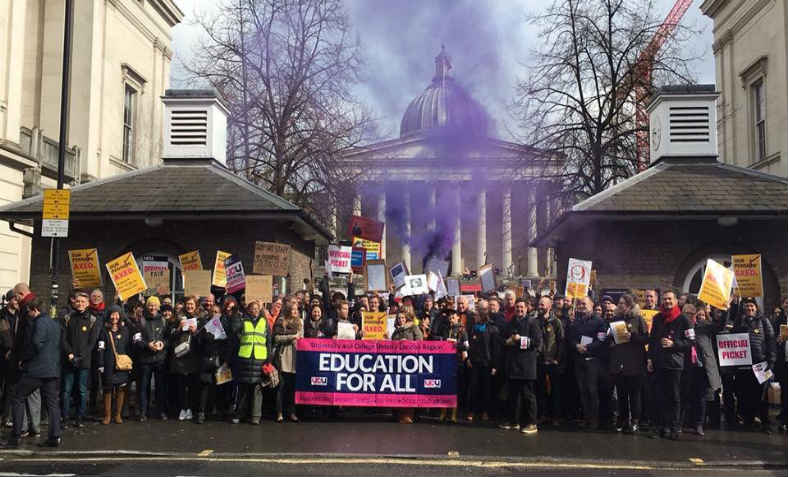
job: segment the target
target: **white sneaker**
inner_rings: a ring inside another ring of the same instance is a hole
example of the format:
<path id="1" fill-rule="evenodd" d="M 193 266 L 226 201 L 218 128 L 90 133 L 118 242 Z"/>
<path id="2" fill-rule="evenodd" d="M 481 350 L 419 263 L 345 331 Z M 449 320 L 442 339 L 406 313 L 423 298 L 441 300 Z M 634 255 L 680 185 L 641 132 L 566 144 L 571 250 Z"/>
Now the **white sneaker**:
<path id="1" fill-rule="evenodd" d="M 179 421 L 182 421 L 186 419 L 186 411 L 185 409 L 181 409 L 181 410 L 178 417 Z"/>
<path id="2" fill-rule="evenodd" d="M 186 415 L 185 419 L 188 420 L 192 420 L 193 418 L 192 412 L 191 409 L 187 409 L 186 411 Z"/>

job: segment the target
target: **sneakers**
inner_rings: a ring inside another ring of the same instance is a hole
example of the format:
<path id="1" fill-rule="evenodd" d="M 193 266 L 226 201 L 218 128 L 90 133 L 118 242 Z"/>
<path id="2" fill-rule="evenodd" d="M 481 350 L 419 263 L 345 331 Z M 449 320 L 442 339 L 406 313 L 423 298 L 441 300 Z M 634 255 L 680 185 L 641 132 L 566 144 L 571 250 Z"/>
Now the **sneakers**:
<path id="1" fill-rule="evenodd" d="M 181 409 L 178 419 L 180 421 L 184 421 L 187 417 L 187 412 L 185 409 Z"/>
<path id="2" fill-rule="evenodd" d="M 503 423 L 498 426 L 500 429 L 507 430 L 519 430 L 520 428 L 519 424 Z"/>
<path id="3" fill-rule="evenodd" d="M 48 447 L 55 448 L 60 446 L 62 442 L 61 438 L 60 437 L 52 439 L 48 439 L 38 444 L 38 447 Z"/>
<path id="4" fill-rule="evenodd" d="M 705 436 L 704 429 L 702 425 L 698 425 L 695 429 L 695 434 L 702 437 Z"/>
<path id="5" fill-rule="evenodd" d="M 234 424 L 239 424 L 241 419 L 233 417 L 235 418 L 232 418 L 231 423 Z"/>
<path id="6" fill-rule="evenodd" d="M 191 409 L 187 409 L 186 411 L 186 415 L 185 419 L 188 420 L 192 420 L 193 418 L 192 412 Z"/>
<path id="7" fill-rule="evenodd" d="M 537 425 L 533 424 L 529 424 L 529 425 L 524 427 L 520 429 L 520 434 L 531 435 L 536 434 L 538 431 Z"/>

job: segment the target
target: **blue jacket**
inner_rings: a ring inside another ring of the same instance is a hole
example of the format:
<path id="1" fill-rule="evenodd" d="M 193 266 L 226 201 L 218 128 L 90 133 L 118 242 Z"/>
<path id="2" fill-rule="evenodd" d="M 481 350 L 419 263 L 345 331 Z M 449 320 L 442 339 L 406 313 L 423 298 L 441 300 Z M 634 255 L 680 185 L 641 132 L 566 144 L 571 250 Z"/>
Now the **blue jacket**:
<path id="1" fill-rule="evenodd" d="M 24 338 L 24 343 L 21 353 L 22 371 L 24 376 L 36 378 L 52 378 L 60 376 L 61 345 L 61 338 L 62 326 L 45 314 L 40 314 L 28 325 Z"/>

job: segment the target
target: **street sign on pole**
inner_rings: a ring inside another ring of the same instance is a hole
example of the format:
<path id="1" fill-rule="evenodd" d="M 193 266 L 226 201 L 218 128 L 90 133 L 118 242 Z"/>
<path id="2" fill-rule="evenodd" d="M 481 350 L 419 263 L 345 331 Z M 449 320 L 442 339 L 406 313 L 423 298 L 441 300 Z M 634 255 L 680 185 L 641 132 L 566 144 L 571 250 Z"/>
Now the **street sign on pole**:
<path id="1" fill-rule="evenodd" d="M 42 215 L 42 224 L 41 237 L 68 237 L 68 225 L 70 201 L 70 189 L 46 189 L 44 192 L 44 197 Z"/>

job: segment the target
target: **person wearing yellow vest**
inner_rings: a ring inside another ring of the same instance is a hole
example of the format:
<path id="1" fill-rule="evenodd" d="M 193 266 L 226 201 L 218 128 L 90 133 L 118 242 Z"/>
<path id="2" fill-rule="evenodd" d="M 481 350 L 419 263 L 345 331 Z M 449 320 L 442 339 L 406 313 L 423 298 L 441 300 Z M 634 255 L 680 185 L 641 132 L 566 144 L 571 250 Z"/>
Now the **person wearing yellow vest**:
<path id="1" fill-rule="evenodd" d="M 249 405 L 250 423 L 256 425 L 260 423 L 262 412 L 263 397 L 261 385 L 263 372 L 261 367 L 270 362 L 272 356 L 270 327 L 266 319 L 261 317 L 260 310 L 260 305 L 257 301 L 253 301 L 248 304 L 244 314 L 234 321 L 232 328 L 239 347 L 235 354 L 232 372 L 234 380 L 238 383 L 237 401 L 232 421 L 235 424 L 240 422 L 241 416 Z"/>

